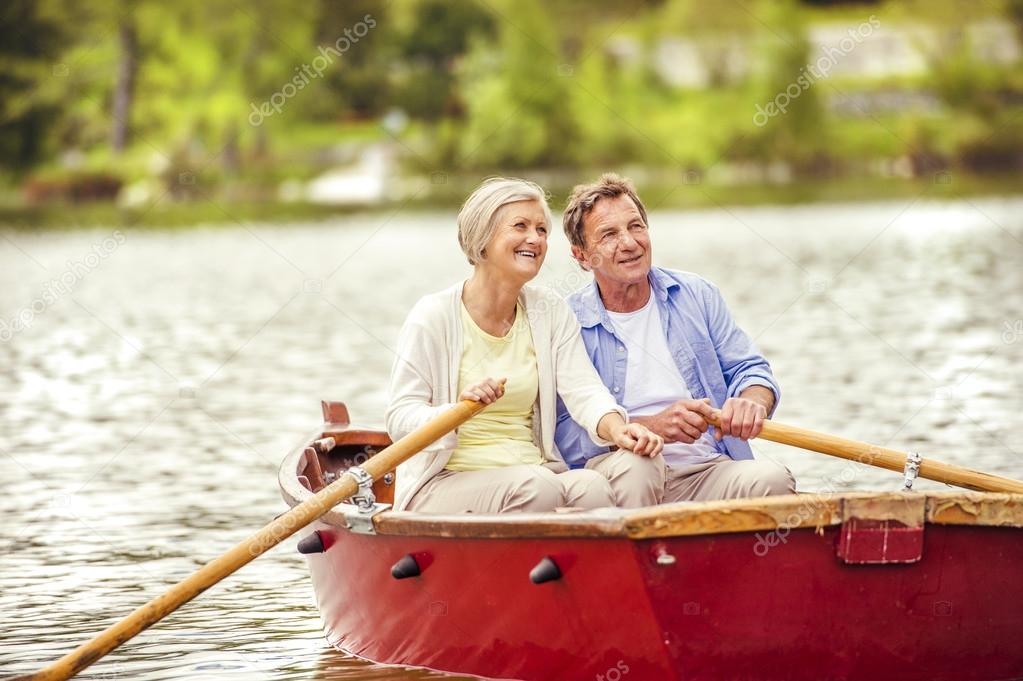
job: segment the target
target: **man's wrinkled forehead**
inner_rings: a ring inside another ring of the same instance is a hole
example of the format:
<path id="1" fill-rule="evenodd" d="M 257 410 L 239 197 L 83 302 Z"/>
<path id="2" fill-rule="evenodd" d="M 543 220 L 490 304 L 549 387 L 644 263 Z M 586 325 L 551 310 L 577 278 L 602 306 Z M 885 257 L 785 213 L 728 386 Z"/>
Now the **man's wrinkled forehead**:
<path id="1" fill-rule="evenodd" d="M 595 201 L 593 207 L 584 217 L 583 224 L 586 232 L 591 233 L 605 227 L 611 226 L 618 227 L 623 222 L 627 224 L 635 220 L 644 222 L 642 215 L 633 201 L 628 195 L 622 194 L 615 197 L 601 197 Z"/>

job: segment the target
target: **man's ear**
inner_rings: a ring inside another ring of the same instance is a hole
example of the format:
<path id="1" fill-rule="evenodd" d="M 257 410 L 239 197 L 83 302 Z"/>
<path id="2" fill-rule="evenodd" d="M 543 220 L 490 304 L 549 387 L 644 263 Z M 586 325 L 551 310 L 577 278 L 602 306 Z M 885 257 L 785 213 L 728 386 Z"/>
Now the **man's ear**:
<path id="1" fill-rule="evenodd" d="M 586 271 L 590 271 L 590 267 L 587 261 L 586 257 L 581 248 L 572 244 L 571 249 L 572 255 L 577 261 L 582 269 Z"/>

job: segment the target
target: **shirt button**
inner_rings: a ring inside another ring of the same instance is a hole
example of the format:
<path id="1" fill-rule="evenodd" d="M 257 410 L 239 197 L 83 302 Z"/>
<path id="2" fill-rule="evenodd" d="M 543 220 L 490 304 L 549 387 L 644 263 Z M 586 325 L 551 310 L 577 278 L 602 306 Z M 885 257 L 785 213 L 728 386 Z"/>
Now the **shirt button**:
<path id="1" fill-rule="evenodd" d="M 619 352 L 624 352 L 625 350 L 624 346 L 619 346 L 618 349 Z"/>
<path id="2" fill-rule="evenodd" d="M 613 389 L 614 392 L 617 393 L 619 392 L 619 387 L 615 386 Z"/>

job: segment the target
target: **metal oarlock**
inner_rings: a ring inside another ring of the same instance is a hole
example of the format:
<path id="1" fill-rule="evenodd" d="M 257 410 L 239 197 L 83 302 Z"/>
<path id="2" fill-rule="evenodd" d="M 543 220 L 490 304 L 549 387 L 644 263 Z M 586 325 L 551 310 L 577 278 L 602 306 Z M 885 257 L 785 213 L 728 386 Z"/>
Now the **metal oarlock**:
<path id="1" fill-rule="evenodd" d="M 922 461 L 921 454 L 914 452 L 909 452 L 907 455 L 904 470 L 904 479 L 902 491 L 908 492 L 912 490 L 913 484 L 919 473 L 919 468 Z"/>
<path id="2" fill-rule="evenodd" d="M 375 496 L 372 490 L 373 480 L 372 476 L 359 466 L 353 466 L 344 471 L 353 477 L 358 485 L 359 491 L 350 498 L 350 502 L 356 505 L 360 511 L 365 512 L 371 510 L 376 501 Z"/>
<path id="3" fill-rule="evenodd" d="M 375 534 L 375 527 L 373 523 L 373 518 L 376 514 L 389 509 L 391 504 L 377 503 L 372 489 L 373 479 L 371 475 L 359 466 L 354 466 L 344 471 L 353 477 L 359 486 L 359 491 L 349 499 L 349 505 L 354 504 L 355 508 L 343 513 L 349 528 L 352 532 L 362 534 Z"/>

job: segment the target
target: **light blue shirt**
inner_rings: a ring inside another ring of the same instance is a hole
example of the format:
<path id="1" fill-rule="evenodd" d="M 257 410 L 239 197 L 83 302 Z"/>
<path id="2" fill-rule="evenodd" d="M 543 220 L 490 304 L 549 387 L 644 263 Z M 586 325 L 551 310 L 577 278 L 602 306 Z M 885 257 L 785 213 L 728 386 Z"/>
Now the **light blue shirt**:
<path id="1" fill-rule="evenodd" d="M 648 277 L 672 357 L 695 400 L 709 397 L 712 406 L 719 409 L 726 399 L 737 396 L 749 386 L 760 385 L 769 388 L 775 395 L 775 409 L 780 399 L 780 390 L 767 361 L 759 352 L 748 335 L 735 324 L 717 287 L 696 274 L 653 267 Z M 604 383 L 619 404 L 623 404 L 628 356 L 625 344 L 616 333 L 595 282 L 568 297 L 568 302 L 580 322 L 583 341 L 590 359 Z M 555 442 L 566 462 L 573 468 L 583 467 L 586 461 L 610 450 L 593 443 L 586 430 L 574 422 L 559 398 Z M 754 458 L 749 444 L 737 438 L 727 437 L 714 444 L 720 452 L 736 460 Z"/>

